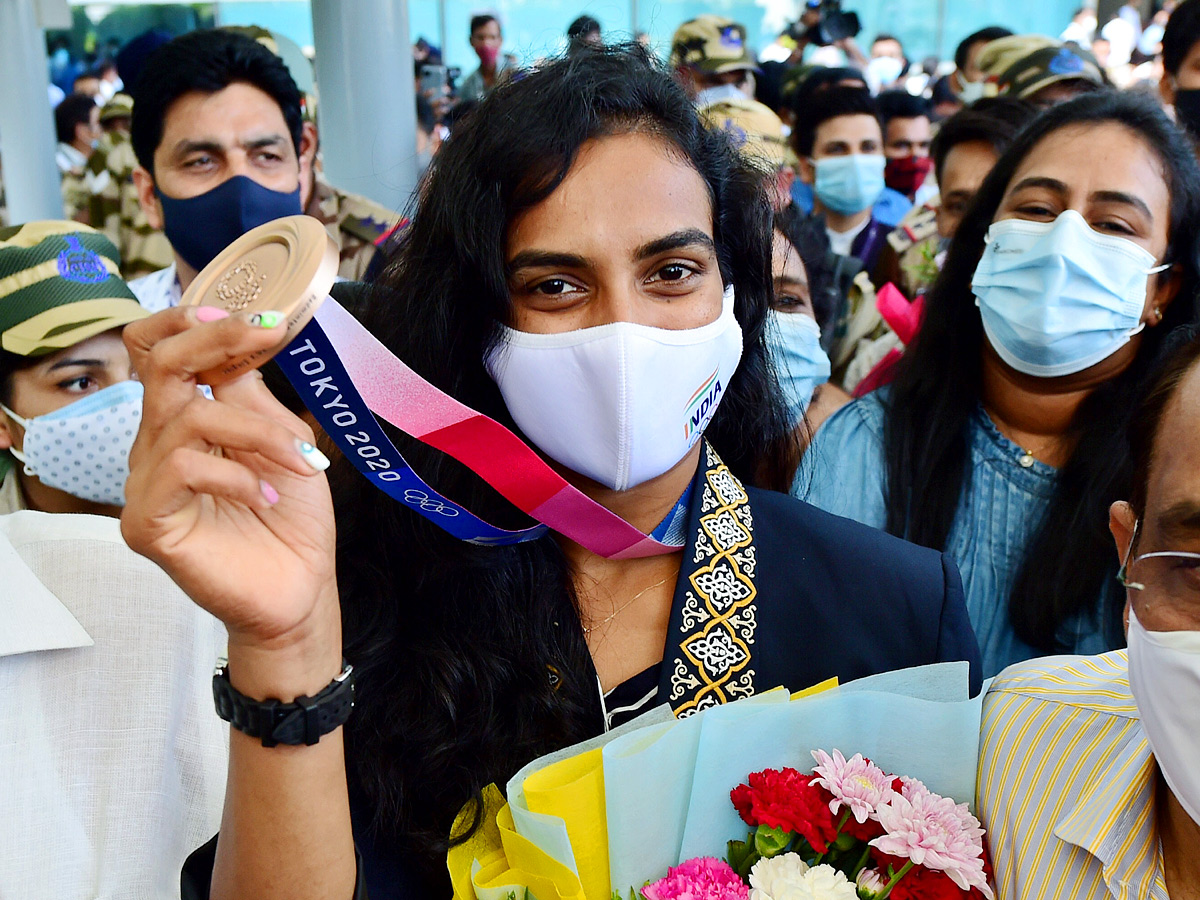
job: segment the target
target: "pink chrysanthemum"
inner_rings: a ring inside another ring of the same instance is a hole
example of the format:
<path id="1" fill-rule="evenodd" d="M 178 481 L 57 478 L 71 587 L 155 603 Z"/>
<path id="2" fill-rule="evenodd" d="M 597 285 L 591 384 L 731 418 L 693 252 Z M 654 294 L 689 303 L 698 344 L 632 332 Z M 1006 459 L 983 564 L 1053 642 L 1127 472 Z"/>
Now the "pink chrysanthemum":
<path id="1" fill-rule="evenodd" d="M 726 862 L 713 858 L 702 857 L 689 860 L 669 869 L 667 876 L 643 888 L 642 893 L 647 900 L 748 900 L 749 888 Z"/>
<path id="2" fill-rule="evenodd" d="M 877 810 L 878 819 L 886 834 L 869 842 L 884 854 L 910 860 L 916 865 L 943 872 L 961 889 L 978 888 L 989 900 L 993 898 L 984 869 L 982 838 L 984 832 L 965 804 L 956 805 L 953 800 L 930 792 L 922 786 L 920 790 L 906 791 L 893 795 L 889 802 Z"/>
<path id="3" fill-rule="evenodd" d="M 931 793 L 924 783 L 917 779 L 906 776 L 899 776 L 900 787 L 899 792 L 912 803 L 917 795 L 927 795 Z"/>
<path id="4" fill-rule="evenodd" d="M 892 778 L 860 754 L 855 754 L 850 760 L 846 760 L 840 751 L 835 748 L 832 757 L 822 750 L 813 751 L 812 755 L 818 764 L 813 771 L 818 776 L 813 783 L 827 789 L 835 798 L 829 803 L 830 811 L 836 815 L 843 806 L 849 809 L 858 823 L 863 823 L 893 795 Z"/>

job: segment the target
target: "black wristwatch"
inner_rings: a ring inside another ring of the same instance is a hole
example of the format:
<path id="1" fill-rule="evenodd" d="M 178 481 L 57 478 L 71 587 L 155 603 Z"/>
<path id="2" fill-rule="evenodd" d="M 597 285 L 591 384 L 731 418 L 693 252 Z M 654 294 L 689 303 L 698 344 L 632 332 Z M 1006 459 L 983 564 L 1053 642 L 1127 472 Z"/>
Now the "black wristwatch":
<path id="1" fill-rule="evenodd" d="M 353 667 L 344 661 L 341 673 L 325 688 L 313 697 L 299 696 L 291 703 L 284 703 L 277 699 L 254 700 L 240 693 L 231 685 L 228 675 L 228 660 L 219 659 L 213 678 L 213 694 L 218 715 L 236 729 L 252 737 L 260 738 L 264 747 L 283 745 L 315 745 L 322 736 L 331 732 L 346 722 L 354 705 L 354 690 Z"/>

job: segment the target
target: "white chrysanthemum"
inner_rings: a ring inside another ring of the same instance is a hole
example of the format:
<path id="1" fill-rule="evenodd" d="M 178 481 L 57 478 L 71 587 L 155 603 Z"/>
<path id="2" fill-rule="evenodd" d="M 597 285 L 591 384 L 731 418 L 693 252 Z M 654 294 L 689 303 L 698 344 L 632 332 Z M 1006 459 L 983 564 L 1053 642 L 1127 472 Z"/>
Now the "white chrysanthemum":
<path id="1" fill-rule="evenodd" d="M 844 874 L 828 865 L 809 867 L 795 852 L 768 859 L 761 859 L 752 869 L 750 875 L 750 900 L 857 900 L 855 885 L 847 880 Z"/>

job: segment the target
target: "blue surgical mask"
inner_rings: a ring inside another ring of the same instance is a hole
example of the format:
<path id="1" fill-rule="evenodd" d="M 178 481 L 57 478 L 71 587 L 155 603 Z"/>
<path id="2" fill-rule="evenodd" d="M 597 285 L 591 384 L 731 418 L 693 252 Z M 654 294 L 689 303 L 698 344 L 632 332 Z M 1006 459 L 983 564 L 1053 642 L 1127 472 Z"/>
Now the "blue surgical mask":
<path id="1" fill-rule="evenodd" d="M 1148 276 L 1170 266 L 1154 267 L 1155 256 L 1126 238 L 1096 233 L 1076 210 L 1067 210 L 1050 223 L 1008 219 L 992 223 L 972 284 L 986 336 L 1000 358 L 1011 367 L 1030 376 L 1051 378 L 1077 373 L 1111 356 L 1142 328 Z"/>
<path id="2" fill-rule="evenodd" d="M 816 388 L 827 381 L 831 372 L 830 359 L 820 344 L 821 334 L 818 324 L 811 316 L 800 313 L 781 313 L 773 309 L 768 316 L 765 339 L 775 365 L 778 379 L 783 390 L 793 424 L 797 424 L 803 417 Z"/>
<path id="3" fill-rule="evenodd" d="M 227 246 L 249 230 L 276 219 L 302 213 L 299 188 L 289 193 L 272 190 L 243 175 L 237 175 L 204 193 L 190 198 L 172 198 L 155 189 L 163 208 L 164 231 L 173 249 L 193 268 L 200 271 Z"/>
<path id="4" fill-rule="evenodd" d="M 853 155 L 826 157 L 812 161 L 815 169 L 814 194 L 827 209 L 842 215 L 852 215 L 872 207 L 885 189 L 885 171 L 886 161 L 884 155 L 864 154 Z"/>

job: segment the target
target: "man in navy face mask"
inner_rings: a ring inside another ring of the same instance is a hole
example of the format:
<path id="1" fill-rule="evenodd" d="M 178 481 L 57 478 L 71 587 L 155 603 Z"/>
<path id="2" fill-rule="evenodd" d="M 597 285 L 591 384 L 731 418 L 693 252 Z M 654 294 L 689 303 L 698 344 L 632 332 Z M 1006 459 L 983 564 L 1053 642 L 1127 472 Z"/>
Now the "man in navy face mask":
<path id="1" fill-rule="evenodd" d="M 316 146 L 315 130 L 302 122 L 300 92 L 281 59 L 252 38 L 222 30 L 191 32 L 163 46 L 148 60 L 135 87 L 131 140 L 140 165 L 133 173 L 140 204 L 152 226 L 163 229 L 175 253 L 174 265 L 129 284 L 143 305 L 154 312 L 175 305 L 200 270 L 237 237 L 256 226 L 287 215 L 300 214 L 307 201 Z"/>

